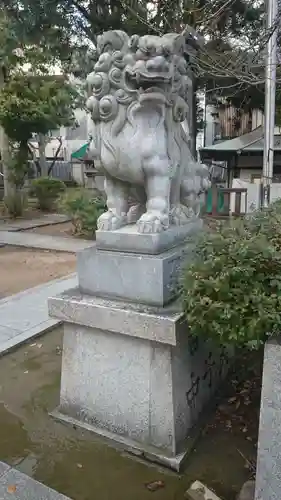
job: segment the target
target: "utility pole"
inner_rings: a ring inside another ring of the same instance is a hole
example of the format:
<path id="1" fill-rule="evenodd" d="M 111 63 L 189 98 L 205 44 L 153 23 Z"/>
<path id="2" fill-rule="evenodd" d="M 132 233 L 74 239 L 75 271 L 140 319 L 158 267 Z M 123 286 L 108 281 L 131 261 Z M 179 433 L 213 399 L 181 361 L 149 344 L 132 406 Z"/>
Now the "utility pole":
<path id="1" fill-rule="evenodd" d="M 267 207 L 270 200 L 270 185 L 272 181 L 273 174 L 274 154 L 274 139 L 275 117 L 276 78 L 277 48 L 277 44 L 278 26 L 279 22 L 278 17 L 278 0 L 267 0 L 267 31 L 269 39 L 268 40 L 266 53 L 265 76 L 265 107 L 264 130 L 264 141 L 263 164 L 262 189 L 262 197 L 261 201 L 262 207 Z"/>

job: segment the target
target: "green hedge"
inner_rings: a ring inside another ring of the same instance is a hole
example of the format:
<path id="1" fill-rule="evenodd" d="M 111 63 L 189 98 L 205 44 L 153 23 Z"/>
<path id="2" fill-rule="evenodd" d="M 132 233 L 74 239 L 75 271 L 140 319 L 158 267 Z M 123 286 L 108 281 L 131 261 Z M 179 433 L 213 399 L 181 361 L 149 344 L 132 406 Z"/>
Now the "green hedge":
<path id="1" fill-rule="evenodd" d="M 185 316 L 188 321 L 191 334 L 207 338 L 211 338 L 220 344 L 258 348 L 270 335 L 280 333 L 281 327 L 281 202 L 277 202 L 267 210 L 256 212 L 244 219 L 221 223 L 217 224 L 216 228 L 205 233 L 198 240 L 193 260 L 184 268 L 181 292 Z"/>
<path id="2" fill-rule="evenodd" d="M 46 177 L 40 177 L 32 181 L 31 186 L 30 194 L 36 197 L 38 202 L 38 206 L 41 210 L 46 211 L 51 210 L 54 206 L 55 201 L 57 200 L 62 192 L 65 191 L 66 187 L 62 181 L 58 179 Z"/>
<path id="3" fill-rule="evenodd" d="M 74 233 L 89 236 L 94 236 L 97 226 L 97 218 L 105 211 L 106 207 L 105 201 L 101 198 L 92 198 L 90 192 L 84 189 L 71 189 L 61 196 L 59 204 L 61 211 L 71 217 L 71 220 L 73 225 Z"/>

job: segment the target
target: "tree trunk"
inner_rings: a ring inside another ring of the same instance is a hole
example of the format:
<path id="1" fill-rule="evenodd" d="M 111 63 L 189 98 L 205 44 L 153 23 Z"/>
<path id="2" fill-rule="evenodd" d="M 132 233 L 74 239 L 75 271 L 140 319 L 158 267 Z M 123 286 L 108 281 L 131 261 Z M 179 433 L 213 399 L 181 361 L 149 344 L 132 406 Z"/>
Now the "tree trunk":
<path id="1" fill-rule="evenodd" d="M 9 139 L 4 130 L 0 125 L 0 146 L 1 160 L 4 179 L 4 197 L 8 196 L 13 193 L 14 193 L 15 189 L 14 185 L 10 182 L 9 177 L 9 169 L 8 167 L 10 158 L 9 143 Z M 4 87 L 4 71 L 2 66 L 0 64 L 0 88 Z"/>
<path id="2" fill-rule="evenodd" d="M 44 177 L 48 176 L 48 169 L 46 159 L 46 152 L 45 154 L 46 146 L 46 138 L 44 134 L 38 134 L 38 140 L 39 160 L 40 168 L 41 172 L 41 176 L 45 176 Z"/>
<path id="3" fill-rule="evenodd" d="M 1 160 L 3 172 L 4 184 L 4 197 L 6 197 L 14 193 L 15 189 L 15 187 L 13 183 L 9 180 L 10 173 L 8 165 L 10 160 L 9 141 L 8 137 L 5 133 L 4 129 L 0 126 L 0 142 Z"/>

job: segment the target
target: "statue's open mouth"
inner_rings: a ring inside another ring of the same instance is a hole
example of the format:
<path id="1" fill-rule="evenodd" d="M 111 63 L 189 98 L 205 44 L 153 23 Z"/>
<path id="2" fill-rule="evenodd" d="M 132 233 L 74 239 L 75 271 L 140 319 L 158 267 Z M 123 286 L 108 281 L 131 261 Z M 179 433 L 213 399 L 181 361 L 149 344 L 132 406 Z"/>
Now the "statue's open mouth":
<path id="1" fill-rule="evenodd" d="M 138 90 L 147 93 L 164 92 L 167 87 L 171 82 L 171 77 L 164 75 L 132 71 L 127 69 L 125 72 L 125 84 L 129 89 L 134 90 Z"/>

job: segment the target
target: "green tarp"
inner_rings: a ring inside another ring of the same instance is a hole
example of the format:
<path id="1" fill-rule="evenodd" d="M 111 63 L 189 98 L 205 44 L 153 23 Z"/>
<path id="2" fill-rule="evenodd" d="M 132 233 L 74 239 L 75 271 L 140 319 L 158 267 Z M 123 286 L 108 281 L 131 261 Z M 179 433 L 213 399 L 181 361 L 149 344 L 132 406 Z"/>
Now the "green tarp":
<path id="1" fill-rule="evenodd" d="M 87 143 L 81 147 L 76 151 L 71 154 L 71 159 L 76 159 L 83 160 L 86 155 L 89 143 Z"/>
<path id="2" fill-rule="evenodd" d="M 219 213 L 223 212 L 224 208 L 224 197 L 222 192 L 218 192 L 218 197 L 216 210 L 218 214 Z M 206 212 L 210 214 L 211 212 L 212 214 L 213 204 L 212 196 L 213 194 L 212 189 L 210 189 L 207 194 L 207 201 Z"/>

